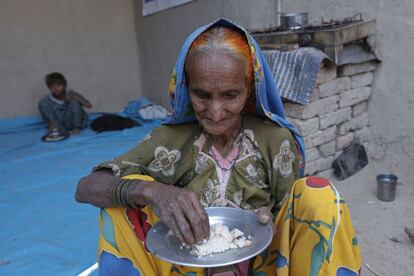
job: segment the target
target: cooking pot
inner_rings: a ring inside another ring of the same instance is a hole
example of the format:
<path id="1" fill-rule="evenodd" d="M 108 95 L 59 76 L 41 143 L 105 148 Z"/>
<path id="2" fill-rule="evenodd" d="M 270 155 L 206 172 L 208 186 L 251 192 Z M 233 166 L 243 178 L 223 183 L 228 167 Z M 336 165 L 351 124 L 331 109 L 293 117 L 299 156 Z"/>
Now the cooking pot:
<path id="1" fill-rule="evenodd" d="M 300 13 L 281 13 L 280 15 L 281 29 L 285 31 L 289 30 L 293 30 L 300 29 L 306 25 L 307 25 L 308 21 L 308 13 L 306 12 L 302 12 Z"/>

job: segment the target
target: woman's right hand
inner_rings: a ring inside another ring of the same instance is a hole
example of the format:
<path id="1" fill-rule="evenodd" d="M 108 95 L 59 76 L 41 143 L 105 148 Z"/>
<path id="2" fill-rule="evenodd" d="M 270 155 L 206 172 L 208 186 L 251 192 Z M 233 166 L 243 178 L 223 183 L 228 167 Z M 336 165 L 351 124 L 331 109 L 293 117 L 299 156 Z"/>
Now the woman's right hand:
<path id="1" fill-rule="evenodd" d="M 191 245 L 200 242 L 204 239 L 208 239 L 210 234 L 209 218 L 206 212 L 200 203 L 198 198 L 193 192 L 180 188 L 175 187 L 171 185 L 167 185 L 154 182 L 147 186 L 147 205 L 149 205 L 162 222 L 166 224 L 179 240 L 184 243 Z"/>
<path id="2" fill-rule="evenodd" d="M 184 189 L 156 182 L 139 181 L 139 184 L 135 190 L 134 200 L 136 205 L 147 205 L 151 207 L 160 220 L 166 224 L 180 241 L 190 245 L 201 241 L 208 238 L 210 233 L 208 215 L 202 206 L 201 206 L 197 197 L 194 193 Z M 93 173 L 81 179 L 78 185 L 75 198 L 78 202 L 89 203 L 101 208 L 105 208 L 115 206 L 109 195 L 120 178 L 114 176 L 111 170 L 102 170 Z"/>

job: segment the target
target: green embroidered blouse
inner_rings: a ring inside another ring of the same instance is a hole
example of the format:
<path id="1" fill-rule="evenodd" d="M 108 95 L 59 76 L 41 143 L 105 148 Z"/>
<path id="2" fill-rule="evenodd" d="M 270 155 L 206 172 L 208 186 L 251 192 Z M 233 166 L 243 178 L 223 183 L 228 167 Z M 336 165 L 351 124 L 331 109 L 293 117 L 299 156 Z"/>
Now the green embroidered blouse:
<path id="1" fill-rule="evenodd" d="M 177 125 L 163 125 L 153 130 L 137 147 L 113 160 L 97 165 L 94 170 L 109 168 L 119 177 L 131 174 L 142 174 L 151 176 L 158 182 L 188 189 L 198 195 L 203 206 L 223 206 L 240 207 L 246 209 L 256 209 L 267 205 L 275 215 L 279 209 L 280 203 L 294 182 L 299 176 L 300 156 L 293 138 L 289 130 L 281 127 L 267 119 L 251 115 L 243 115 L 242 130 L 235 142 L 240 145 L 240 151 L 232 169 L 223 177 L 223 171 L 216 165 L 216 161 L 209 155 L 206 140 L 206 136 L 197 123 L 193 123 Z"/>

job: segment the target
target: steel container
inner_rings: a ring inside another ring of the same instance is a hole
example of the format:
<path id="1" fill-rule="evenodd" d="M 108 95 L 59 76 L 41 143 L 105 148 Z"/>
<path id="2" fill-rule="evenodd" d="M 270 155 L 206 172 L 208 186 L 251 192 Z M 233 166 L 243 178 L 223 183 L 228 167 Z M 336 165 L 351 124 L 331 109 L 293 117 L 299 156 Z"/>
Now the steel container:
<path id="1" fill-rule="evenodd" d="M 308 21 L 308 13 L 306 12 L 302 12 L 298 13 L 281 13 L 280 16 L 281 29 L 285 31 L 289 30 L 293 30 L 300 29 L 307 25 Z"/>
<path id="2" fill-rule="evenodd" d="M 381 174 L 377 175 L 377 198 L 383 201 L 390 202 L 394 200 L 395 199 L 397 180 L 398 182 L 398 177 L 392 174 L 388 173 L 384 174 Z"/>

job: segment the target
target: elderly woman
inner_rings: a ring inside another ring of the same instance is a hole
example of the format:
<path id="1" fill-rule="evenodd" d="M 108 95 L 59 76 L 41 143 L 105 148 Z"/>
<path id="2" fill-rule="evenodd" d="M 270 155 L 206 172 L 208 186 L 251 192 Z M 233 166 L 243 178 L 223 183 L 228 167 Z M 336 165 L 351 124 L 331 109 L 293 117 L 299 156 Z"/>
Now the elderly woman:
<path id="1" fill-rule="evenodd" d="M 197 30 L 188 37 L 179 55 L 170 84 L 170 95 L 174 112 L 164 125 L 154 130 L 136 148 L 112 161 L 105 162 L 95 167 L 94 172 L 80 180 L 76 195 L 76 201 L 90 203 L 101 208 L 100 219 L 101 231 L 98 254 L 101 274 L 138 275 L 225 275 L 254 275 L 358 275 L 361 263 L 359 249 L 347 207 L 338 193 L 328 180 L 316 177 L 300 178 L 303 167 L 303 140 L 285 118 L 280 96 L 261 52 L 253 38 L 244 30 L 230 22 L 222 19 Z M 209 237 L 209 221 L 203 206 L 225 206 L 257 211 L 259 221 L 263 223 L 274 223 L 277 232 L 269 248 L 251 260 L 232 266 L 208 270 L 174 265 L 163 261 L 151 255 L 145 248 L 145 237 L 152 224 L 159 219 L 167 225 L 179 240 L 188 244 L 193 244 Z"/>

